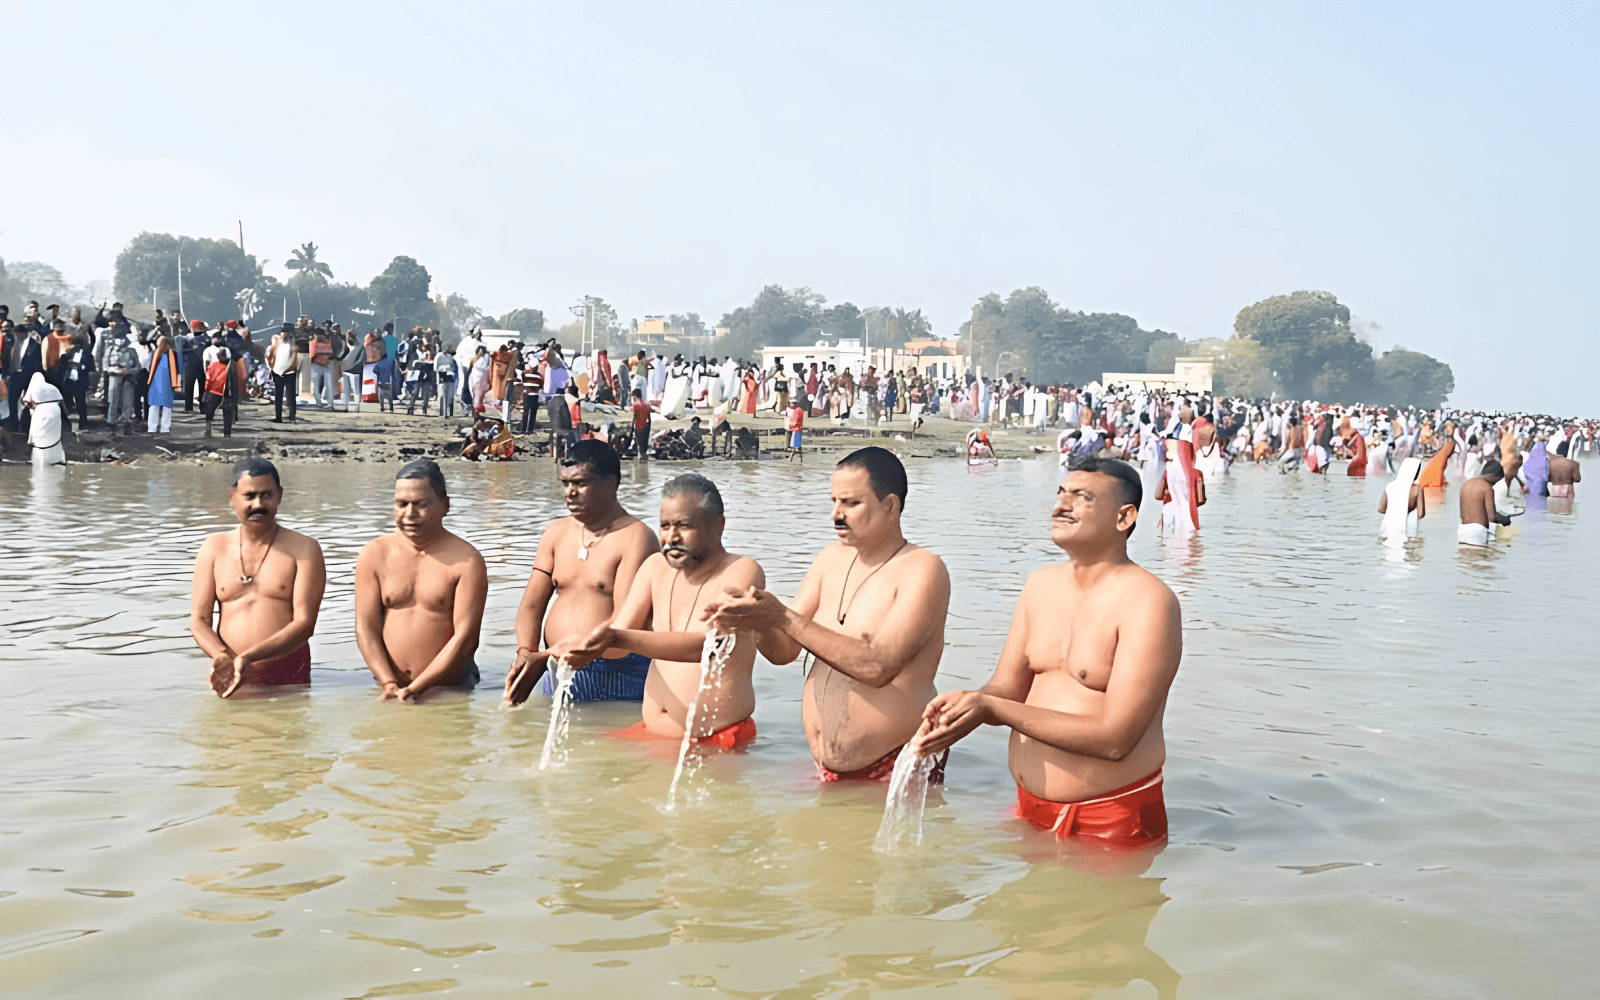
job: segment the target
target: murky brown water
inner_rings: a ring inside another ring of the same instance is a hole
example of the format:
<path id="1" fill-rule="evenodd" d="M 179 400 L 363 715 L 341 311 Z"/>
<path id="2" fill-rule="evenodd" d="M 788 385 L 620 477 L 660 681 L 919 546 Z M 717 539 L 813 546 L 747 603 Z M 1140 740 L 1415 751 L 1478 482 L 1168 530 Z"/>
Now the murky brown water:
<path id="1" fill-rule="evenodd" d="M 943 803 L 930 807 L 924 847 L 905 857 L 873 854 L 883 789 L 818 787 L 799 728 L 798 671 L 758 664 L 758 742 L 700 771 L 701 806 L 680 819 L 660 815 L 673 760 L 601 735 L 638 717 L 636 706 L 581 707 L 569 766 L 536 774 L 546 709 L 500 710 L 497 689 L 514 643 L 510 625 L 540 528 L 561 506 L 548 465 L 450 466 L 455 528 L 485 551 L 492 579 L 482 654 L 487 686 L 416 708 L 379 704 L 352 639 L 351 573 L 358 546 L 387 525 L 393 465 L 289 467 L 284 520 L 321 538 L 331 567 L 313 691 L 230 704 L 215 699 L 186 632 L 191 557 L 203 533 L 226 526 L 223 467 L 76 468 L 39 482 L 15 465 L 0 473 L 8 529 L 0 571 L 0 639 L 7 664 L 0 766 L 0 981 L 8 997 L 371 997 L 419 994 L 661 997 L 692 987 L 732 996 L 861 998 L 905 990 L 937 997 L 1590 997 L 1600 965 L 1600 884 L 1596 590 L 1597 512 L 1519 517 L 1521 537 L 1490 556 L 1457 554 L 1453 515 L 1427 517 L 1424 543 L 1393 562 L 1376 542 L 1378 483 L 1243 470 L 1213 494 L 1199 542 L 1159 543 L 1147 515 L 1133 551 L 1184 598 L 1187 652 L 1168 710 L 1170 845 L 1141 872 L 1081 871 L 1006 813 L 1014 799 L 1001 731 L 984 731 L 955 750 Z M 940 687 L 976 685 L 988 677 L 1026 572 L 1056 555 L 1046 532 L 1054 463 L 1010 462 L 984 476 L 938 461 L 913 466 L 907 533 L 947 558 L 957 587 Z M 730 507 L 730 547 L 759 558 L 778 593 L 792 593 L 813 553 L 829 539 L 825 462 L 805 468 L 709 466 Z M 630 509 L 652 518 L 661 481 L 682 469 L 656 464 L 623 487 Z"/>

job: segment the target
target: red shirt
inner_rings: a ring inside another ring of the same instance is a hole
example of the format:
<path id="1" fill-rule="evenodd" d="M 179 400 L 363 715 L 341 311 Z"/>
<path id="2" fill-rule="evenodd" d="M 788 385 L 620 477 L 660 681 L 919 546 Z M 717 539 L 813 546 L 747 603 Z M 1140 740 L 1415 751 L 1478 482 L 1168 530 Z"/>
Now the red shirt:
<path id="1" fill-rule="evenodd" d="M 635 430 L 648 428 L 650 424 L 652 411 L 650 405 L 644 401 L 640 400 L 634 402 L 631 407 L 633 418 L 633 426 Z"/>
<path id="2" fill-rule="evenodd" d="M 211 394 L 224 395 L 227 382 L 227 366 L 219 362 L 214 362 L 207 367 L 206 378 L 206 391 Z"/>

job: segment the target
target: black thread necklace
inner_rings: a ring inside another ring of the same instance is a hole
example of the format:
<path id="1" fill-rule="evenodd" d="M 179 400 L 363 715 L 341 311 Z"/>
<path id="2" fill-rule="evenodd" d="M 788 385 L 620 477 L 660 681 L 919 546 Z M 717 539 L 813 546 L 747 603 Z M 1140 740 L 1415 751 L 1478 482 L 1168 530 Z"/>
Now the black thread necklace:
<path id="1" fill-rule="evenodd" d="M 873 569 L 859 584 L 848 605 L 845 602 L 845 593 L 851 573 L 859 558 L 859 549 L 855 553 L 842 585 L 837 616 L 838 625 L 843 625 L 854 602 L 861 590 L 874 575 L 891 561 L 909 544 L 909 540 L 904 540 L 891 556 L 878 566 Z"/>
<path id="2" fill-rule="evenodd" d="M 243 538 L 242 527 L 239 531 L 238 535 L 240 570 L 241 568 L 240 582 L 244 584 L 252 583 L 255 576 L 259 573 L 271 551 L 281 526 L 275 524 L 274 532 L 263 555 L 258 563 L 256 574 L 246 574 L 244 565 Z"/>
<path id="3" fill-rule="evenodd" d="M 683 570 L 678 569 L 669 585 L 668 606 L 668 632 L 679 631 L 672 626 L 672 600 L 675 589 L 676 580 L 684 575 Z M 716 574 L 712 572 L 699 586 L 691 603 L 683 631 L 687 632 L 692 619 L 694 609 L 698 603 L 699 597 L 705 586 Z"/>

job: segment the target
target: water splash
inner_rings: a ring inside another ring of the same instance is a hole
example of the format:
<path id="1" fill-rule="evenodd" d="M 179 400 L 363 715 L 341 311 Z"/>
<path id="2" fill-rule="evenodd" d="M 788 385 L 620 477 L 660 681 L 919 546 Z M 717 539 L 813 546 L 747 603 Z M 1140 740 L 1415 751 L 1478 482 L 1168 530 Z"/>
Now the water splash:
<path id="1" fill-rule="evenodd" d="M 902 848 L 918 846 L 922 841 L 923 818 L 930 777 L 937 763 L 936 757 L 918 755 L 908 745 L 896 759 L 886 799 L 884 815 L 874 842 L 874 852 L 893 853 Z"/>
<path id="2" fill-rule="evenodd" d="M 574 668 L 564 660 L 557 658 L 552 661 L 550 668 L 554 674 L 555 680 L 549 724 L 544 742 L 539 765 L 540 772 L 549 769 L 552 765 L 559 766 L 566 762 L 568 755 L 566 744 L 570 726 Z"/>
<path id="3" fill-rule="evenodd" d="M 699 683 L 686 715 L 685 728 L 673 777 L 663 812 L 673 815 L 677 810 L 677 795 L 680 784 L 686 773 L 691 776 L 699 767 L 698 756 L 686 767 L 698 722 L 700 709 L 707 688 L 715 688 L 735 647 L 737 638 L 735 634 L 708 632 L 703 643 L 699 668 L 700 676 Z"/>

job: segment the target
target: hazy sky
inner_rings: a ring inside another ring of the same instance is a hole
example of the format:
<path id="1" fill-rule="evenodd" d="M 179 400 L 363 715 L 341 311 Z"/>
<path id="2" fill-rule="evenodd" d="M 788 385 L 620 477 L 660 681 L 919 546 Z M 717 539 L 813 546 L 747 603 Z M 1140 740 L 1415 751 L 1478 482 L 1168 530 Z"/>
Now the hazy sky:
<path id="1" fill-rule="evenodd" d="M 291 246 L 314 240 L 340 280 L 367 281 L 398 253 L 419 258 L 443 292 L 460 292 L 491 313 L 536 305 L 558 324 L 583 293 L 604 296 L 625 318 L 691 310 L 712 321 L 771 283 L 811 286 L 830 300 L 924 308 L 939 334 L 953 336 L 978 296 L 1039 284 L 1072 309 L 1121 312 L 1189 338 L 1228 335 L 1236 310 L 1269 294 L 1328 289 L 1371 324 L 1380 350 L 1399 343 L 1453 364 L 1459 404 L 1599 413 L 1596 323 L 1599 6 L 1561 3 L 1507 6 L 916 4 L 88 4 L 12 2 L 0 19 L 9 49 L 30 71 L 5 74 L 0 258 L 52 262 L 73 282 L 112 277 L 114 255 L 141 229 L 228 238 L 242 216 L 246 243 L 281 279 Z"/>

